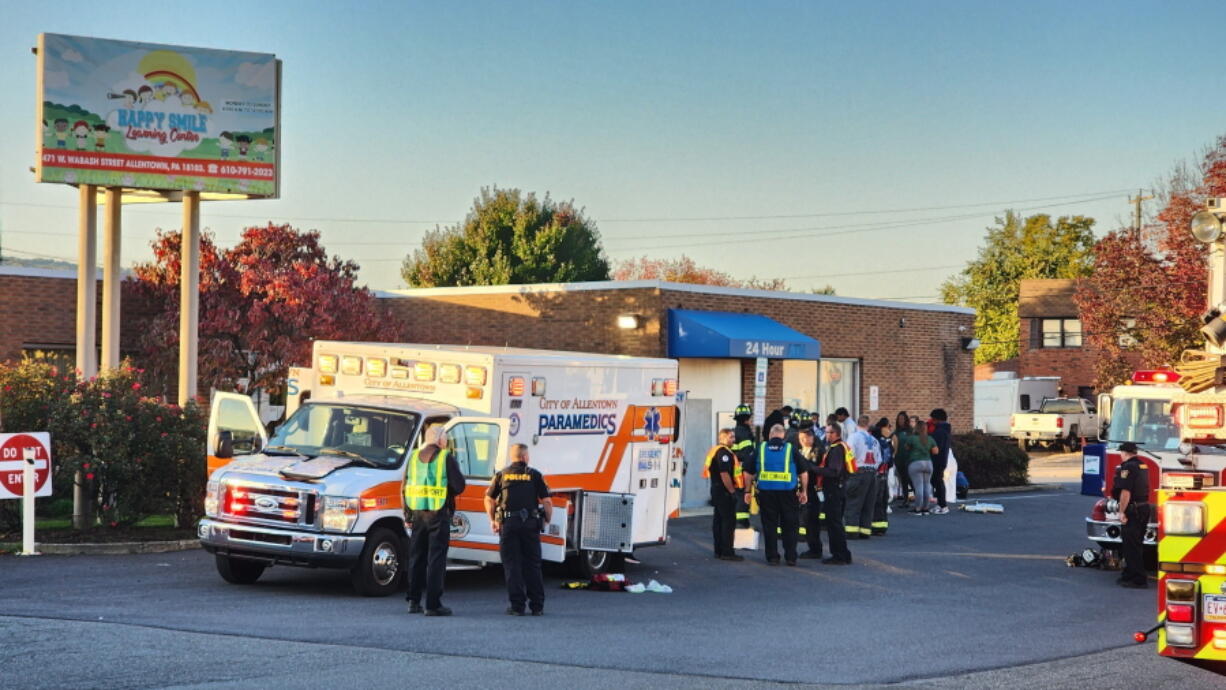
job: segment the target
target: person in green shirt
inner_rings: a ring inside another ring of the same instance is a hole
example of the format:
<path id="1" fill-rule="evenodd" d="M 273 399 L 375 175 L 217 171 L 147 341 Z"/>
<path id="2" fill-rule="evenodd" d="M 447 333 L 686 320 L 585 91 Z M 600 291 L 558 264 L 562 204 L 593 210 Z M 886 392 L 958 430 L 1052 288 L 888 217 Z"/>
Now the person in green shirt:
<path id="1" fill-rule="evenodd" d="M 894 434 L 891 440 L 893 445 L 893 461 L 899 488 L 899 499 L 900 507 L 906 507 L 910 490 L 910 479 L 908 474 L 909 454 L 906 443 L 912 432 L 910 417 L 905 411 L 900 411 L 895 417 Z"/>
<path id="2" fill-rule="evenodd" d="M 939 451 L 937 444 L 928 434 L 926 423 L 917 417 L 911 417 L 912 432 L 906 441 L 907 453 L 909 460 L 907 469 L 915 494 L 915 506 L 910 512 L 921 515 L 930 514 L 929 504 L 933 493 L 931 482 L 933 467 L 932 457 Z"/>

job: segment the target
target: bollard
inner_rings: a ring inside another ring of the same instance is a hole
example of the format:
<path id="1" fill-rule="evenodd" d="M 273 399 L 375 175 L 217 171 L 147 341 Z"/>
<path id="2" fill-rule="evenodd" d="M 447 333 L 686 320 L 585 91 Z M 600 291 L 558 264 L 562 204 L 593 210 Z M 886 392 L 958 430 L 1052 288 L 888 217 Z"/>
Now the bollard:
<path id="1" fill-rule="evenodd" d="M 22 510 L 23 514 L 23 550 L 17 555 L 26 556 L 40 555 L 34 550 L 35 496 L 36 491 L 35 484 L 35 464 L 37 452 L 33 447 L 24 449 Z"/>

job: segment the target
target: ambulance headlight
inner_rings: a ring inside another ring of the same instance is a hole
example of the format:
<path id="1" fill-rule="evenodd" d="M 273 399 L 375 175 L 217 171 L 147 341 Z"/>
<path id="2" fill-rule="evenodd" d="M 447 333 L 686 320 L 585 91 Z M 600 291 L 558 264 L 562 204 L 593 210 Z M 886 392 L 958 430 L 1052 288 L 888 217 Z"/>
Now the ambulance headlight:
<path id="1" fill-rule="evenodd" d="M 1173 536 L 1202 536 L 1204 532 L 1204 525 L 1205 509 L 1203 504 L 1198 502 L 1189 502 L 1169 501 L 1163 505 L 1162 518 L 1162 524 L 1165 534 Z"/>
<path id="2" fill-rule="evenodd" d="M 204 510 L 207 517 L 216 517 L 219 503 L 219 482 L 215 481 L 208 481 L 206 485 L 206 494 L 204 504 Z"/>
<path id="3" fill-rule="evenodd" d="M 359 502 L 357 498 L 331 496 L 325 496 L 323 501 L 322 526 L 325 531 L 348 532 L 352 529 L 357 520 L 359 509 Z"/>

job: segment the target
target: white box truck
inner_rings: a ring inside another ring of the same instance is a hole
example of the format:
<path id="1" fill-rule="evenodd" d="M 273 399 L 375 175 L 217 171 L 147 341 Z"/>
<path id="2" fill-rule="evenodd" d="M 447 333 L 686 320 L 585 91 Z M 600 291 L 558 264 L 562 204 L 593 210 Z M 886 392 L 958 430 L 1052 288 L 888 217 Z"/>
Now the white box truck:
<path id="1" fill-rule="evenodd" d="M 321 340 L 313 345 L 312 367 L 295 370 L 287 420 L 268 439 L 248 397 L 230 393 L 214 394 L 208 436 L 209 471 L 204 518 L 197 529 L 203 547 L 214 555 L 220 576 L 232 583 L 252 583 L 272 564 L 350 569 L 355 590 L 370 597 L 390 594 L 400 585 L 406 565 L 403 508 L 404 463 L 429 427 L 441 426 L 468 480 L 451 525 L 451 566 L 472 567 L 499 562 L 498 542 L 482 506 L 491 476 L 505 465 L 509 444 L 524 443 L 551 488 L 555 511 L 541 538 L 544 561 L 569 561 L 584 574 L 616 569 L 635 548 L 667 543 L 669 519 L 679 510 L 683 459 L 678 437 L 684 411 L 677 395 L 676 360 L 505 348 L 334 342 Z"/>
<path id="2" fill-rule="evenodd" d="M 1011 416 L 1016 413 L 1037 410 L 1045 398 L 1058 398 L 1060 377 L 1031 377 L 1019 378 L 1011 372 L 997 372 L 991 380 L 974 381 L 974 428 L 988 435 L 1004 437 L 1011 436 Z"/>

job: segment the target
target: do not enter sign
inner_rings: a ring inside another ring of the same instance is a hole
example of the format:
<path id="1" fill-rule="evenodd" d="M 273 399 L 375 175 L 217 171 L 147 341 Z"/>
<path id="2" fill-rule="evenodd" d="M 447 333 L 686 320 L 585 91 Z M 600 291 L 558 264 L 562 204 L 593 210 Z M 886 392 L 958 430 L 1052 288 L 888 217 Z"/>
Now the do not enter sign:
<path id="1" fill-rule="evenodd" d="M 42 497 L 52 495 L 50 441 L 48 432 L 30 432 L 0 434 L 0 499 L 22 498 L 23 492 L 23 470 L 27 458 L 33 458 L 35 473 L 35 497 Z"/>

